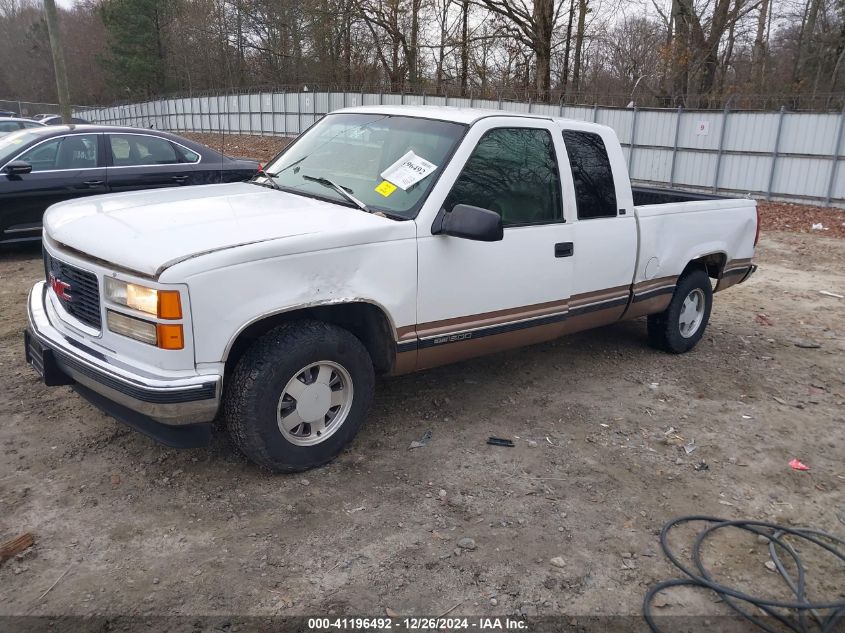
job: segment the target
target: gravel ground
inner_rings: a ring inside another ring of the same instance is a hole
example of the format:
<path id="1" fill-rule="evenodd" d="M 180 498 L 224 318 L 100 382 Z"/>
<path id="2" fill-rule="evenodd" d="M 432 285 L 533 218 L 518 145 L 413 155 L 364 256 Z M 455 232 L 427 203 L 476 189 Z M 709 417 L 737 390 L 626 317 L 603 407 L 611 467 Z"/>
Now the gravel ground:
<path id="1" fill-rule="evenodd" d="M 356 441 L 332 465 L 294 476 L 267 476 L 236 454 L 222 432 L 208 449 L 180 451 L 164 448 L 105 417 L 65 388 L 44 388 L 24 362 L 21 337 L 26 291 L 43 273 L 38 247 L 7 249 L 0 254 L 0 542 L 28 530 L 35 535 L 35 546 L 0 567 L 0 615 L 40 614 L 187 615 L 439 614 L 455 606 L 451 614 L 637 615 L 647 586 L 677 574 L 660 553 L 656 534 L 671 517 L 695 513 L 776 521 L 845 533 L 845 365 L 845 301 L 819 292 L 845 293 L 845 243 L 825 233 L 764 232 L 758 252 L 759 272 L 747 283 L 717 295 L 710 326 L 699 347 L 685 356 L 668 356 L 646 347 L 644 320 L 623 323 L 543 345 L 379 382 L 373 412 Z M 719 536 L 705 553 L 717 576 L 756 592 L 778 595 L 763 546 L 751 538 Z M 845 594 L 845 569 L 822 557 L 808 559 L 810 595 L 832 598 Z M 721 614 L 727 609 L 705 594 L 679 590 L 659 600 L 661 614 Z M 283 139 L 228 139 L 227 153 L 267 158 Z M 516 448 L 490 447 L 484 441 L 491 435 L 514 438 Z M 424 448 L 407 448 L 430 429 L 434 438 Z M 787 465 L 795 457 L 811 469 L 800 473 Z"/>
<path id="2" fill-rule="evenodd" d="M 381 382 L 370 419 L 355 442 L 333 464 L 295 476 L 268 476 L 237 456 L 222 433 L 208 450 L 168 450 L 103 416 L 65 388 L 44 388 L 23 361 L 21 337 L 26 290 L 43 274 L 37 248 L 7 250 L 0 258 L 0 448 L 0 541 L 30 529 L 36 545 L 0 567 L 0 614 L 438 614 L 459 603 L 453 614 L 638 614 L 646 587 L 675 573 L 659 552 L 656 533 L 670 517 L 693 513 L 811 525 L 843 535 L 845 518 L 843 300 L 819 294 L 820 289 L 845 294 L 845 241 L 812 235 L 765 233 L 759 251 L 760 271 L 750 281 L 717 296 L 710 327 L 696 351 L 673 357 L 647 348 L 643 320 L 624 323 L 543 345 Z M 706 551 L 716 573 L 750 589 L 769 590 L 773 583 L 763 546 L 751 539 L 723 537 Z M 822 559 L 808 561 L 810 591 L 833 598 L 845 590 L 844 569 Z M 709 596 L 681 591 L 665 596 L 661 613 L 725 613 Z M 486 446 L 489 435 L 513 437 L 515 449 Z M 422 449 L 407 448 L 430 428 L 434 438 Z M 812 469 L 798 473 L 787 465 L 795 457 Z M 695 451 L 688 455 L 681 446 L 695 440 Z"/>

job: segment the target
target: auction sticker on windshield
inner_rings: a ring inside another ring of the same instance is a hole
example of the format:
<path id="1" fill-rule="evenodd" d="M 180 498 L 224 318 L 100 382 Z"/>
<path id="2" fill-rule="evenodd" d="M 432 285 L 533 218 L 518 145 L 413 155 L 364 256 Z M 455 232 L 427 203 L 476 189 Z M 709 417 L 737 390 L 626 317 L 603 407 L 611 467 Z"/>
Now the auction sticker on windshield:
<path id="1" fill-rule="evenodd" d="M 406 190 L 423 179 L 438 167 L 434 164 L 417 155 L 410 149 L 405 155 L 381 173 L 381 177 L 405 191 Z"/>
<path id="2" fill-rule="evenodd" d="M 389 196 L 398 188 L 394 185 L 386 180 L 383 180 L 374 190 L 385 197 Z"/>

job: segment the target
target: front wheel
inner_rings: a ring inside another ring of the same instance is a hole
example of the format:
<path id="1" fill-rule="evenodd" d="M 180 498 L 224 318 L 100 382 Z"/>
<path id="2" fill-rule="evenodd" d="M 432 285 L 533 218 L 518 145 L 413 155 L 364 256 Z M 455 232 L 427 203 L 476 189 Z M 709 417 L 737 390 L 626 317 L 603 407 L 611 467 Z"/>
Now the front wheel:
<path id="1" fill-rule="evenodd" d="M 705 271 L 698 269 L 684 274 L 680 279 L 668 308 L 663 313 L 648 315 L 648 335 L 650 344 L 659 349 L 678 354 L 691 350 L 702 338 L 709 320 L 712 304 L 712 288 L 710 279 Z"/>
<path id="2" fill-rule="evenodd" d="M 240 360 L 227 385 L 224 407 L 224 420 L 236 447 L 255 463 L 274 472 L 294 472 L 312 468 L 330 461 L 354 438 L 365 418 L 372 400 L 374 385 L 374 371 L 370 356 L 360 340 L 349 332 L 333 325 L 315 321 L 304 321 L 282 325 L 256 340 Z"/>

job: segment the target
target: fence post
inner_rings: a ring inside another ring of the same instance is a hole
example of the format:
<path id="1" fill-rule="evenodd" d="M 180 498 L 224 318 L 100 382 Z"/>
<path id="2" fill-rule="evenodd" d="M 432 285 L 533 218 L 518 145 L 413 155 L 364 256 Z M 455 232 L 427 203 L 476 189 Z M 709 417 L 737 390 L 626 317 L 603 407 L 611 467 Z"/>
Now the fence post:
<path id="1" fill-rule="evenodd" d="M 635 148 L 637 120 L 638 116 L 638 107 L 634 105 L 633 112 L 633 117 L 631 131 L 631 135 L 629 151 L 628 168 L 630 177 L 633 178 L 633 170 L 634 160 L 633 162 Z"/>
<path id="2" fill-rule="evenodd" d="M 785 110 L 785 106 L 781 106 L 774 145 L 772 153 L 772 158 L 766 196 L 766 200 L 770 200 L 772 191 L 776 164 L 778 156 L 780 139 L 781 138 L 782 126 Z"/>
<path id="3" fill-rule="evenodd" d="M 828 186 L 824 205 L 829 206 L 831 202 L 840 155 L 840 148 L 843 131 L 843 126 L 845 126 L 845 106 L 843 106 L 839 121 L 834 150 L 832 154 L 832 162 L 831 166 Z"/>
<path id="4" fill-rule="evenodd" d="M 262 136 L 264 134 L 263 115 L 264 114 L 263 107 L 263 91 L 259 91 L 259 131 Z"/>
<path id="5" fill-rule="evenodd" d="M 287 105 L 286 90 L 283 90 L 282 94 L 283 104 L 283 134 L 286 138 L 288 134 L 287 121 Z"/>
<path id="6" fill-rule="evenodd" d="M 597 120 L 597 117 L 598 105 L 594 103 L 592 110 L 592 121 L 594 124 Z"/>
<path id="7" fill-rule="evenodd" d="M 714 193 L 717 191 L 722 157 L 729 112 L 729 107 L 727 102 L 723 110 L 722 124 L 720 132 L 720 136 L 715 169 L 714 181 L 712 189 Z"/>
<path id="8" fill-rule="evenodd" d="M 678 106 L 677 111 L 672 155 L 669 184 L 670 188 L 674 186 L 674 178 L 676 163 L 676 158 L 678 147 L 679 133 L 682 111 L 682 106 Z"/>

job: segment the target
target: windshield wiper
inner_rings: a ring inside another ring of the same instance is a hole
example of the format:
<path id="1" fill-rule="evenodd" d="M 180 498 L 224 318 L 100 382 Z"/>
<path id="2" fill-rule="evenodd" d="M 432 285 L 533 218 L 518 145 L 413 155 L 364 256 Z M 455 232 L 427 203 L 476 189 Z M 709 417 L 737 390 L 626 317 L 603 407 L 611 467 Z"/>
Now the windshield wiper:
<path id="1" fill-rule="evenodd" d="M 303 174 L 302 177 L 306 180 L 311 181 L 324 186 L 333 189 L 348 201 L 353 203 L 360 209 L 369 213 L 373 212 L 366 204 L 352 195 L 352 190 L 342 186 L 324 177 L 316 177 Z"/>
<path id="2" fill-rule="evenodd" d="M 266 172 L 263 168 L 259 168 L 256 172 L 256 176 L 263 176 L 270 184 L 273 188 L 279 191 L 283 191 L 283 189 L 275 182 L 274 177 L 278 174 L 270 174 Z M 266 184 L 257 182 L 253 179 L 249 181 L 249 182 L 263 186 L 266 186 Z"/>

